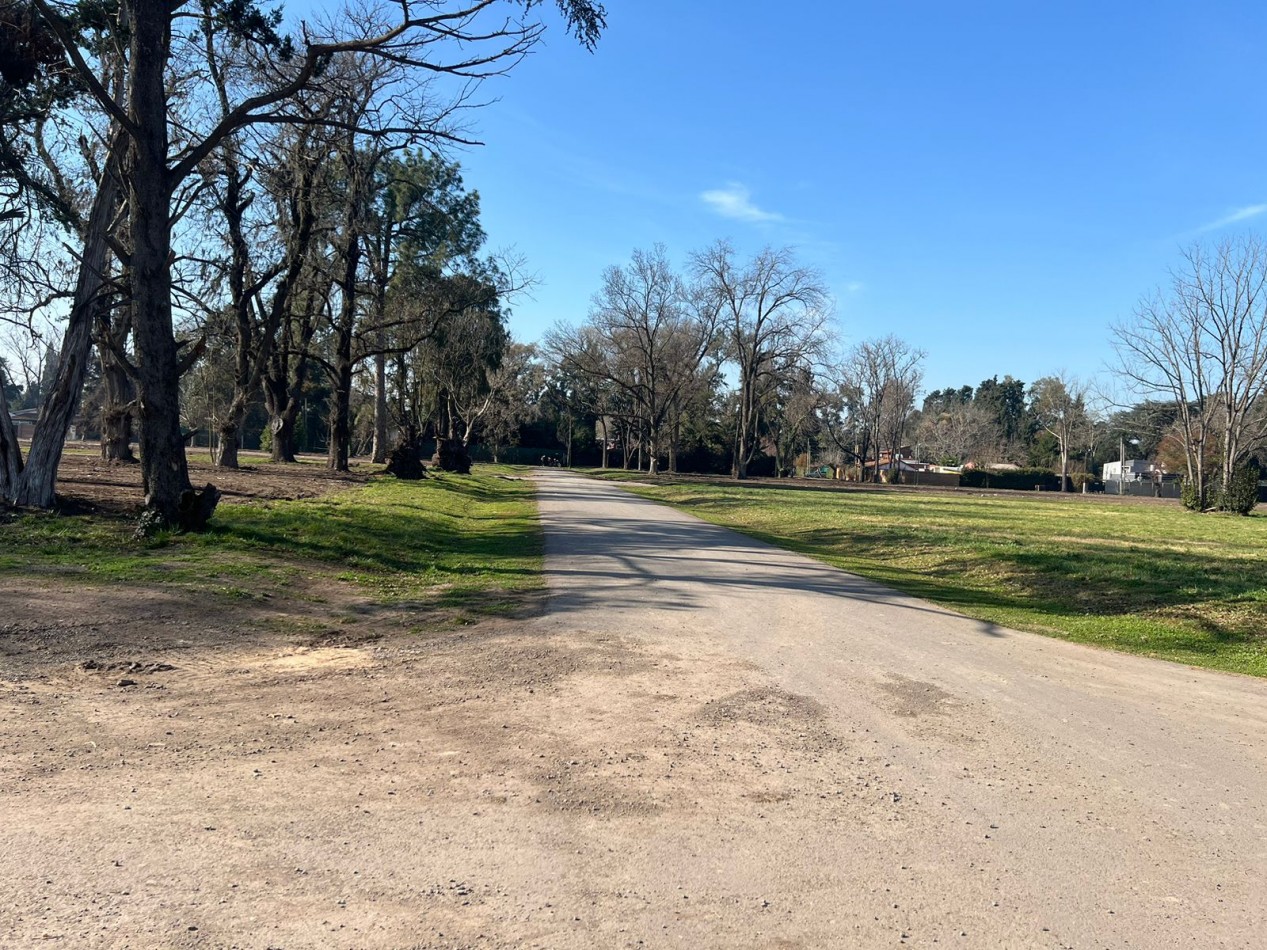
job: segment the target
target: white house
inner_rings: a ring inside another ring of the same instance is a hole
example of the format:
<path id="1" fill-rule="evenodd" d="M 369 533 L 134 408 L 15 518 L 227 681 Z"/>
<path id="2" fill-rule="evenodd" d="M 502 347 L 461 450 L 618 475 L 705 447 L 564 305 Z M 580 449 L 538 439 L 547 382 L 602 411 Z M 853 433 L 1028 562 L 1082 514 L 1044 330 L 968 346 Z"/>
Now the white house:
<path id="1" fill-rule="evenodd" d="M 1163 470 L 1147 460 L 1137 459 L 1131 459 L 1124 462 L 1106 462 L 1103 467 L 1102 479 L 1106 481 L 1154 481 L 1160 478 Z"/>

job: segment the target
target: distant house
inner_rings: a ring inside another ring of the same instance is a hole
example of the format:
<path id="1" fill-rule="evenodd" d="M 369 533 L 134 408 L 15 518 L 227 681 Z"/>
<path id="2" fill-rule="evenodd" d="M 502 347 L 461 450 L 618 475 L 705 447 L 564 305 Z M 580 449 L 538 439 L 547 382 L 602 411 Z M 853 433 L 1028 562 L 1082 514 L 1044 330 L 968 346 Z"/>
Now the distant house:
<path id="1" fill-rule="evenodd" d="M 1179 476 L 1165 472 L 1163 468 L 1141 458 L 1105 463 L 1101 472 L 1106 494 L 1146 496 L 1177 498 L 1180 494 Z"/>
<path id="2" fill-rule="evenodd" d="M 881 481 L 893 484 L 918 485 L 934 485 L 948 487 L 956 487 L 959 483 L 958 471 L 947 471 L 939 466 L 906 458 L 900 452 L 896 459 L 891 458 L 889 452 L 881 452 L 878 460 L 868 460 L 862 468 L 864 480 L 872 480 L 878 467 Z"/>
<path id="3" fill-rule="evenodd" d="M 1147 460 L 1137 459 L 1115 462 L 1106 462 L 1103 467 L 1102 478 L 1106 481 L 1112 480 L 1118 482 L 1126 481 L 1130 482 L 1153 481 L 1164 471 L 1160 468 Z"/>
<path id="4" fill-rule="evenodd" d="M 39 409 L 27 409 L 10 412 L 10 416 L 15 430 L 16 437 L 20 440 L 30 440 L 34 433 L 35 426 L 39 413 Z"/>

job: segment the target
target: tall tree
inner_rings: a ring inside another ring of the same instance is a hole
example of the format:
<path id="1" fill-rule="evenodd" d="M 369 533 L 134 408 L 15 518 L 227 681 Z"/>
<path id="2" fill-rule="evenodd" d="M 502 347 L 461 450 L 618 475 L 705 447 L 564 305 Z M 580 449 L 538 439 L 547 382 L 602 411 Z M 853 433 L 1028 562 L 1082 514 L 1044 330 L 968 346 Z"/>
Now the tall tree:
<path id="1" fill-rule="evenodd" d="M 732 475 L 742 480 L 759 445 L 758 427 L 764 400 L 772 395 L 777 382 L 813 363 L 823 350 L 828 298 L 821 276 L 815 270 L 798 264 L 790 249 L 764 249 L 746 263 L 738 263 L 734 248 L 724 239 L 691 257 L 692 272 L 704 296 L 705 306 L 714 312 L 726 341 L 726 359 L 736 370 L 738 388 Z"/>
<path id="2" fill-rule="evenodd" d="M 888 451 L 890 470 L 895 467 L 904 442 L 907 424 L 922 380 L 922 363 L 925 353 L 891 335 L 858 344 L 838 366 L 836 372 L 840 388 L 848 393 L 867 444 L 874 453 L 875 465 L 871 475 L 877 482 L 880 478 L 880 452 Z M 864 448 L 860 461 L 866 462 L 867 454 Z"/>
<path id="3" fill-rule="evenodd" d="M 300 92 L 321 81 L 333 57 L 342 54 L 376 57 L 419 70 L 423 76 L 442 74 L 476 80 L 507 70 L 537 42 L 543 29 L 537 21 L 513 18 L 512 9 L 530 10 L 531 2 L 479 0 L 441 4 L 401 1 L 394 20 L 348 14 L 335 21 L 338 29 L 323 36 L 308 28 L 298 41 L 279 35 L 279 16 L 263 12 L 249 0 L 205 0 L 201 6 L 180 0 L 131 0 L 105 25 L 124 51 L 122 95 L 102 84 L 98 48 L 85 43 L 76 25 L 77 8 L 58 0 L 33 0 L 36 9 L 59 43 L 60 52 L 97 109 L 117 123 L 122 141 L 122 173 L 128 210 L 125 241 L 132 282 L 130 300 L 141 423 L 142 473 L 147 505 L 163 522 L 182 522 L 182 500 L 190 488 L 179 409 L 179 382 L 183 360 L 173 321 L 171 260 L 174 222 L 173 195 L 225 139 L 243 127 L 260 122 L 280 123 L 311 120 L 292 108 Z M 171 67 L 192 59 L 200 36 L 199 20 L 215 20 L 260 58 L 254 83 L 235 97 L 228 112 L 203 123 L 200 112 L 171 97 Z M 573 32 L 591 47 L 605 23 L 603 8 L 590 0 L 558 0 Z M 460 101 L 444 103 L 424 116 L 411 116 L 413 126 L 436 136 L 455 136 L 451 117 Z"/>
<path id="4" fill-rule="evenodd" d="M 635 250 L 628 265 L 608 268 L 592 305 L 589 319 L 582 333 L 561 326 L 549 335 L 547 344 L 559 365 L 590 381 L 592 387 L 610 384 L 624 391 L 634 404 L 646 438 L 648 471 L 655 475 L 666 446 L 665 428 L 675 407 L 679 407 L 704 358 L 713 345 L 716 310 L 699 294 L 692 295 L 670 264 L 664 245 L 657 245 L 649 252 Z"/>
<path id="5" fill-rule="evenodd" d="M 1086 404 L 1086 385 L 1074 377 L 1062 373 L 1056 376 L 1042 377 L 1030 386 L 1031 412 L 1038 425 L 1054 437 L 1058 446 L 1061 470 L 1061 491 L 1070 491 L 1069 460 L 1072 447 L 1084 438 L 1090 422 Z"/>
<path id="6" fill-rule="evenodd" d="M 1216 455 L 1219 486 L 1231 486 L 1236 470 L 1267 437 L 1267 408 L 1262 397 L 1267 393 L 1267 249 L 1259 238 L 1247 236 L 1221 242 L 1211 250 L 1197 244 L 1185 252 L 1183 267 L 1172 272 L 1170 284 L 1141 301 L 1133 321 L 1117 325 L 1112 332 L 1121 374 L 1139 396 L 1171 402 L 1178 412 L 1174 432 L 1183 447 L 1191 505 L 1204 509 L 1217 501 L 1208 482 L 1206 459 Z"/>

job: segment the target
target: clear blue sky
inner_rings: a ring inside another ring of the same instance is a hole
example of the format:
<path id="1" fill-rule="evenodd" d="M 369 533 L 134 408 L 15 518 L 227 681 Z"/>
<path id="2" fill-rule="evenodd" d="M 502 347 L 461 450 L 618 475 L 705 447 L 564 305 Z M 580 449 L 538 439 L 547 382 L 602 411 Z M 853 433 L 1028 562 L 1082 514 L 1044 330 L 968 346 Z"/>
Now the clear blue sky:
<path id="1" fill-rule="evenodd" d="M 734 0 L 609 0 L 609 30 L 592 56 L 567 38 L 550 10 L 548 42 L 510 76 L 485 88 L 499 100 L 472 117 L 485 147 L 460 154 L 468 184 L 480 191 L 491 246 L 515 245 L 544 283 L 514 307 L 513 332 L 532 341 L 556 320 L 583 320 L 604 266 L 625 261 L 633 248 L 664 242 L 676 258 L 723 235 L 748 252 L 766 244 L 796 246 L 803 260 L 822 269 L 837 300 L 839 326 L 847 341 L 894 332 L 927 351 L 926 387 L 938 388 L 1010 373 L 1027 381 L 1062 368 L 1081 375 L 1096 374 L 1111 357 L 1106 325 L 1129 316 L 1138 297 L 1165 278 L 1185 243 L 1267 223 L 1267 3 L 1133 2 L 903 2 L 776 4 Z"/>

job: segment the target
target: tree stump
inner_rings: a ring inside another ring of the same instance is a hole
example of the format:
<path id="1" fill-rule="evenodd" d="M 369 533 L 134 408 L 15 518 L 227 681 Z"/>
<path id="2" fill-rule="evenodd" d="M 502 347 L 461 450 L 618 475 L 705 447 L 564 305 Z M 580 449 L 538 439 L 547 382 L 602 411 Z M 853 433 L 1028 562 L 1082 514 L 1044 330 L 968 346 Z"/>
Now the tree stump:
<path id="1" fill-rule="evenodd" d="M 419 480 L 426 477 L 426 470 L 419 456 L 417 446 L 412 444 L 403 444 L 398 446 L 389 454 L 386 469 L 388 473 L 401 480 Z"/>
<path id="2" fill-rule="evenodd" d="M 469 474 L 471 469 L 471 458 L 465 446 L 458 440 L 442 439 L 437 441 L 436 452 L 432 459 L 432 464 L 441 470 L 461 474 Z"/>

